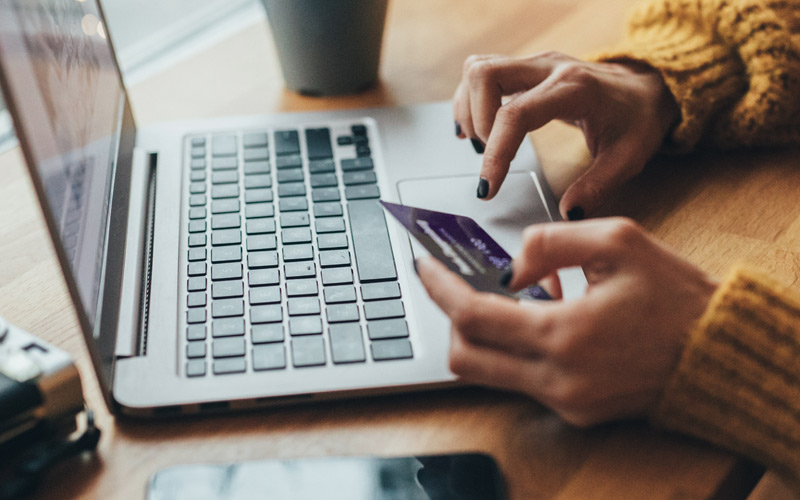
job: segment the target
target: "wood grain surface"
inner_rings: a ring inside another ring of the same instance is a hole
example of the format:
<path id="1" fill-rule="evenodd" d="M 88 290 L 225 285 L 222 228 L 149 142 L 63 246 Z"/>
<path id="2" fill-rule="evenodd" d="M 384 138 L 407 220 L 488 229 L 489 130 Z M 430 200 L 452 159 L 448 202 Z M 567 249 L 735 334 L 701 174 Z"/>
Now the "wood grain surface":
<path id="1" fill-rule="evenodd" d="M 533 401 L 520 396 L 475 388 L 346 401 L 214 417 L 141 423 L 111 416 L 104 406 L 19 149 L 0 156 L 0 313 L 13 323 L 66 349 L 77 359 L 89 405 L 96 410 L 103 435 L 97 455 L 59 466 L 45 478 L 36 499 L 143 499 L 148 478 L 160 468 L 175 464 L 253 459 L 367 454 L 390 455 L 476 450 L 494 454 L 505 474 L 511 499 L 666 499 L 746 498 L 738 483 L 750 469 L 744 461 L 706 444 L 655 430 L 643 422 L 623 422 L 587 430 L 571 428 Z M 304 97 L 285 91 L 267 24 L 262 21 L 129 89 L 139 123 L 226 115 L 405 104 L 450 98 L 458 82 L 463 61 L 471 53 L 522 55 L 553 49 L 580 57 L 614 43 L 621 36 L 626 13 L 636 0 L 397 0 L 390 2 L 379 86 L 360 95 L 325 99 Z M 603 214 L 630 216 L 696 265 L 719 276 L 738 259 L 749 260 L 800 291 L 800 267 L 800 172 L 797 149 L 657 159 L 603 208 Z M 550 180 L 558 193 L 587 165 L 588 157 L 581 134 L 562 124 L 551 124 L 531 135 Z"/>

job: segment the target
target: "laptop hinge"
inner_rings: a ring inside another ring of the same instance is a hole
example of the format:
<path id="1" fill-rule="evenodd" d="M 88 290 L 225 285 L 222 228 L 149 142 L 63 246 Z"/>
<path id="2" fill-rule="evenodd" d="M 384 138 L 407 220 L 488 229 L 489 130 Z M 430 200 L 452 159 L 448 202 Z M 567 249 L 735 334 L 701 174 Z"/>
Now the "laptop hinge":
<path id="1" fill-rule="evenodd" d="M 115 353 L 117 357 L 129 357 L 143 355 L 145 351 L 147 321 L 147 308 L 150 277 L 150 259 L 155 193 L 155 175 L 157 164 L 157 154 L 146 152 L 137 148 L 133 154 L 130 191 L 130 207 L 128 215 L 128 230 L 126 244 L 123 283 L 123 288 L 120 301 L 120 310 Z"/>

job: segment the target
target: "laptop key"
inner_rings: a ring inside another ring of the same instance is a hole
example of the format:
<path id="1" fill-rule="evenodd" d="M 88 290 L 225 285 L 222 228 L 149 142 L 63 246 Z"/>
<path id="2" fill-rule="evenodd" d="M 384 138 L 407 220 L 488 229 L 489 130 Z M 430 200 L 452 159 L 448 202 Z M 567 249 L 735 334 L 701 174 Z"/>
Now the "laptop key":
<path id="1" fill-rule="evenodd" d="M 325 352 L 325 345 L 322 336 L 314 335 L 310 336 L 302 336 L 294 338 L 291 343 L 292 357 L 293 365 L 298 368 L 302 367 L 321 366 L 325 365 L 326 361 Z"/>
<path id="2" fill-rule="evenodd" d="M 213 372 L 215 375 L 219 375 L 239 373 L 244 373 L 246 370 L 246 362 L 244 358 L 230 358 L 214 360 L 213 365 Z"/>
<path id="3" fill-rule="evenodd" d="M 314 296 L 318 296 L 318 284 L 316 279 L 294 279 L 286 282 L 287 297 Z"/>
<path id="4" fill-rule="evenodd" d="M 308 208 L 308 203 L 306 197 L 292 197 L 288 198 L 281 198 L 279 201 L 279 211 L 283 213 L 283 212 L 306 211 Z"/>
<path id="5" fill-rule="evenodd" d="M 219 319 L 212 320 L 212 338 L 243 336 L 245 332 L 244 319 L 236 317 L 231 318 Z"/>
<path id="6" fill-rule="evenodd" d="M 245 216 L 247 219 L 256 218 L 274 217 L 274 206 L 270 203 L 257 203 L 247 205 L 245 209 Z"/>
<path id="7" fill-rule="evenodd" d="M 363 170 L 365 171 L 344 172 L 342 177 L 343 183 L 346 186 L 365 184 L 375 184 L 377 180 L 375 172 L 371 170 Z"/>
<path id="8" fill-rule="evenodd" d="M 196 147 L 192 147 L 191 150 L 191 154 L 192 158 L 200 158 L 205 157 L 206 152 L 206 148 L 203 146 L 200 146 Z"/>
<path id="9" fill-rule="evenodd" d="M 285 262 L 308 260 L 313 260 L 314 254 L 312 244 L 293 244 L 283 246 L 283 258 Z"/>
<path id="10" fill-rule="evenodd" d="M 250 219 L 246 221 L 246 232 L 248 235 L 272 233 L 276 233 L 276 224 L 274 218 L 264 218 L 262 219 Z"/>
<path id="11" fill-rule="evenodd" d="M 189 235 L 188 244 L 191 247 L 201 247 L 206 245 L 207 238 L 205 233 L 194 233 Z"/>
<path id="12" fill-rule="evenodd" d="M 348 213 L 352 235 L 355 260 L 361 282 L 392 280 L 397 278 L 393 254 L 383 210 L 377 202 L 372 200 L 361 200 L 348 203 Z"/>
<path id="13" fill-rule="evenodd" d="M 326 306 L 326 316 L 329 323 L 353 322 L 359 320 L 359 313 L 357 305 L 352 303 L 345 304 L 334 304 Z"/>
<path id="14" fill-rule="evenodd" d="M 339 285 L 335 286 L 329 286 L 324 288 L 323 293 L 326 304 L 347 303 L 352 302 L 356 302 L 357 299 L 356 294 L 355 287 L 351 285 Z"/>
<path id="15" fill-rule="evenodd" d="M 350 200 L 374 199 L 380 197 L 379 187 L 375 184 L 366 184 L 364 185 L 347 186 L 345 189 L 345 199 Z"/>
<path id="16" fill-rule="evenodd" d="M 188 283 L 187 288 L 189 292 L 198 291 L 206 291 L 206 277 L 193 277 L 188 279 Z"/>
<path id="17" fill-rule="evenodd" d="M 187 323 L 191 324 L 200 323 L 205 323 L 206 319 L 206 312 L 205 308 L 192 308 L 187 311 Z"/>
<path id="18" fill-rule="evenodd" d="M 206 336 L 206 326 L 203 324 L 193 324 L 187 326 L 187 340 L 191 341 L 200 340 L 205 340 Z"/>
<path id="19" fill-rule="evenodd" d="M 309 161 L 308 165 L 308 169 L 311 174 L 331 173 L 335 172 L 335 164 L 333 160 L 329 158 L 325 158 L 327 159 L 313 160 Z"/>
<path id="20" fill-rule="evenodd" d="M 267 188 L 272 186 L 272 180 L 270 176 L 262 174 L 256 175 L 249 175 L 245 177 L 244 183 L 245 189 L 262 188 Z"/>
<path id="21" fill-rule="evenodd" d="M 278 285 L 280 282 L 280 274 L 278 269 L 260 269 L 258 270 L 253 270 L 248 272 L 248 282 L 250 286 Z"/>
<path id="22" fill-rule="evenodd" d="M 281 241 L 285 244 L 306 243 L 310 243 L 312 240 L 312 235 L 310 229 L 306 228 L 288 228 L 281 231 Z"/>
<path id="23" fill-rule="evenodd" d="M 212 341 L 212 354 L 214 358 L 220 358 L 244 356 L 246 344 L 243 338 L 234 337 L 230 338 L 225 338 L 217 339 Z"/>
<path id="24" fill-rule="evenodd" d="M 313 315 L 319 315 L 321 311 L 319 299 L 315 297 L 305 297 L 301 298 L 291 298 L 287 300 L 288 313 L 290 316 Z"/>
<path id="25" fill-rule="evenodd" d="M 241 216 L 237 213 L 230 213 L 226 214 L 213 215 L 211 219 L 211 224 L 212 230 L 222 229 L 239 228 L 241 227 Z"/>
<path id="26" fill-rule="evenodd" d="M 286 279 L 305 278 L 316 277 L 316 267 L 314 262 L 290 262 L 284 264 L 284 270 Z"/>
<path id="27" fill-rule="evenodd" d="M 239 280 L 238 281 L 229 280 L 225 281 L 221 281 L 212 283 L 212 298 L 219 299 L 237 297 L 243 297 L 244 293 L 244 289 L 243 282 Z"/>
<path id="28" fill-rule="evenodd" d="M 314 213 L 315 217 L 324 217 L 341 216 L 343 215 L 343 211 L 341 203 L 337 202 L 320 202 L 314 204 Z"/>
<path id="29" fill-rule="evenodd" d="M 290 318 L 289 323 L 290 336 L 316 335 L 320 335 L 323 331 L 322 322 L 320 316 L 316 315 L 317 316 L 303 316 Z"/>
<path id="30" fill-rule="evenodd" d="M 322 269 L 321 273 L 322 283 L 326 286 L 330 285 L 353 284 L 353 271 L 349 268 L 344 267 L 342 268 L 332 268 Z"/>
<path id="31" fill-rule="evenodd" d="M 302 168 L 293 168 L 287 169 L 279 170 L 276 175 L 277 181 L 280 184 L 291 182 L 302 182 L 304 179 L 304 173 Z"/>
<path id="32" fill-rule="evenodd" d="M 392 338 L 405 338 L 409 336 L 408 328 L 406 320 L 402 318 L 395 318 L 397 319 L 376 320 L 367 322 L 368 337 L 372 340 L 376 340 Z"/>
<path id="33" fill-rule="evenodd" d="M 231 262 L 240 262 L 242 259 L 242 251 L 241 247 L 233 245 L 228 245 L 226 246 L 213 247 L 211 253 L 211 260 L 212 264 Z"/>
<path id="34" fill-rule="evenodd" d="M 344 219 L 340 217 L 335 218 L 324 218 L 315 220 L 315 228 L 318 234 L 330 233 L 343 232 L 345 231 L 345 226 Z"/>
<path id="35" fill-rule="evenodd" d="M 235 135 L 217 135 L 212 138 L 212 156 L 231 156 L 237 154 L 237 140 Z"/>
<path id="36" fill-rule="evenodd" d="M 245 163 L 244 168 L 244 172 L 246 175 L 257 174 L 268 174 L 271 172 L 270 163 L 267 161 L 263 160 L 261 161 L 250 161 Z"/>
<path id="37" fill-rule="evenodd" d="M 224 229 L 212 232 L 212 246 L 237 244 L 236 245 L 241 244 L 241 231 L 238 229 Z"/>
<path id="38" fill-rule="evenodd" d="M 204 158 L 193 158 L 190 162 L 190 168 L 193 170 L 204 170 L 206 166 L 206 162 Z"/>
<path id="39" fill-rule="evenodd" d="M 368 157 L 371 155 L 371 151 L 368 145 L 362 145 L 364 144 L 358 145 L 357 143 L 356 148 L 356 153 L 358 157 Z"/>
<path id="40" fill-rule="evenodd" d="M 190 233 L 206 232 L 206 220 L 191 220 L 189 223 L 188 229 Z"/>
<path id="41" fill-rule="evenodd" d="M 255 235 L 247 236 L 246 246 L 248 251 L 265 250 L 272 250 L 277 248 L 277 237 L 273 233 L 268 235 Z"/>
<path id="42" fill-rule="evenodd" d="M 268 137 L 266 133 L 247 133 L 243 135 L 243 147 L 246 148 L 260 147 L 264 147 L 268 146 Z"/>
<path id="43" fill-rule="evenodd" d="M 333 158 L 330 134 L 330 130 L 327 128 L 318 128 L 316 129 L 308 129 L 305 131 L 308 159 L 313 160 L 327 158 Z"/>
<path id="44" fill-rule="evenodd" d="M 269 160 L 269 149 L 266 147 L 259 147 L 257 148 L 249 148 L 244 150 L 243 155 L 244 161 Z"/>
<path id="45" fill-rule="evenodd" d="M 197 194 L 195 195 L 191 195 L 189 199 L 189 202 L 190 206 L 204 206 L 206 203 L 206 196 L 203 194 Z"/>
<path id="46" fill-rule="evenodd" d="M 411 344 L 407 339 L 393 339 L 391 340 L 382 340 L 372 342 L 371 346 L 372 356 L 375 361 L 405 359 L 412 358 L 413 354 Z"/>
<path id="47" fill-rule="evenodd" d="M 280 156 L 276 157 L 276 168 L 279 170 L 289 168 L 298 168 L 302 167 L 303 163 L 302 159 L 299 154 L 291 154 L 293 155 Z"/>
<path id="48" fill-rule="evenodd" d="M 200 169 L 195 169 L 197 170 L 192 170 L 190 174 L 190 180 L 194 182 L 203 181 L 207 180 L 206 179 L 206 173 L 204 170 Z"/>
<path id="49" fill-rule="evenodd" d="M 190 262 L 188 265 L 188 276 L 202 276 L 206 275 L 207 267 L 206 262 Z"/>
<path id="50" fill-rule="evenodd" d="M 340 164 L 342 172 L 348 172 L 360 170 L 369 170 L 374 169 L 374 164 L 372 158 L 368 157 L 356 157 L 358 158 L 347 159 L 343 159 Z"/>
<path id="51" fill-rule="evenodd" d="M 245 203 L 254 203 L 271 202 L 273 199 L 273 194 L 271 188 L 258 188 L 256 189 L 249 189 L 245 191 Z"/>
<path id="52" fill-rule="evenodd" d="M 375 283 L 363 284 L 361 287 L 361 294 L 364 301 L 401 298 L 400 288 L 398 282 L 381 282 L 379 283 Z"/>
<path id="53" fill-rule="evenodd" d="M 281 303 L 281 289 L 277 286 L 267 286 L 265 287 L 254 287 L 249 290 L 249 304 L 254 305 Z"/>
<path id="54" fill-rule="evenodd" d="M 238 168 L 238 162 L 237 157 L 233 156 L 231 157 L 217 158 L 213 158 L 211 163 L 211 167 L 213 171 L 222 170 L 234 170 Z"/>
<path id="55" fill-rule="evenodd" d="M 304 212 L 292 212 L 281 215 L 280 219 L 280 223 L 282 228 L 293 227 L 306 227 L 310 225 L 310 221 L 308 213 Z"/>
<path id="56" fill-rule="evenodd" d="M 351 262 L 349 252 L 346 250 L 324 250 L 319 252 L 319 261 L 320 267 L 324 268 L 328 267 L 349 266 Z"/>
<path id="57" fill-rule="evenodd" d="M 279 342 L 283 342 L 284 336 L 283 325 L 280 323 L 272 323 L 268 324 L 263 324 L 253 325 L 251 329 L 251 339 L 254 344 L 258 344 Z"/>
<path id="58" fill-rule="evenodd" d="M 279 184 L 278 189 L 278 197 L 305 196 L 306 192 L 305 184 L 301 182 L 286 182 L 288 183 Z"/>
<path id="59" fill-rule="evenodd" d="M 186 373 L 188 377 L 200 377 L 205 376 L 206 372 L 206 364 L 204 360 L 198 359 L 193 360 L 189 360 L 186 365 Z"/>
<path id="60" fill-rule="evenodd" d="M 332 359 L 335 364 L 345 363 L 364 362 L 366 359 L 360 325 L 357 323 L 346 323 L 342 324 L 330 325 L 329 331 Z"/>
<path id="61" fill-rule="evenodd" d="M 199 341 L 187 342 L 186 357 L 189 358 L 204 358 L 206 355 L 206 346 L 205 342 Z"/>
<path id="62" fill-rule="evenodd" d="M 211 205 L 211 214 L 238 213 L 240 209 L 240 203 L 238 199 L 220 199 L 218 200 L 212 200 Z"/>
<path id="63" fill-rule="evenodd" d="M 319 250 L 324 250 L 348 248 L 348 240 L 346 234 L 342 233 L 330 233 L 326 234 L 320 234 L 317 238 L 317 243 Z"/>
<path id="64" fill-rule="evenodd" d="M 323 202 L 330 202 L 339 201 L 341 198 L 340 193 L 338 188 L 334 187 L 325 187 L 321 188 L 316 188 L 312 189 L 312 199 L 314 203 Z"/>
<path id="65" fill-rule="evenodd" d="M 351 130 L 354 136 L 365 136 L 367 133 L 367 129 L 365 125 L 361 124 L 356 124 L 351 126 Z"/>
<path id="66" fill-rule="evenodd" d="M 189 219 L 204 219 L 207 214 L 206 208 L 203 206 L 194 207 L 190 208 L 189 213 Z"/>
<path id="67" fill-rule="evenodd" d="M 244 303 L 243 299 L 233 298 L 221 299 L 215 300 L 212 304 L 212 317 L 215 318 L 236 317 L 244 315 Z"/>
<path id="68" fill-rule="evenodd" d="M 206 306 L 207 302 L 207 297 L 205 292 L 191 292 L 187 294 L 187 307 L 199 307 Z"/>
<path id="69" fill-rule="evenodd" d="M 224 170 L 222 171 L 216 171 L 212 173 L 212 184 L 222 184 L 237 183 L 239 179 L 238 171 L 234 170 Z"/>
<path id="70" fill-rule="evenodd" d="M 323 174 L 312 174 L 310 177 L 310 183 L 312 188 L 331 187 L 338 186 L 338 179 L 334 173 L 325 173 Z"/>
<path id="71" fill-rule="evenodd" d="M 277 267 L 279 265 L 278 252 L 273 250 L 274 251 L 261 251 L 249 253 L 247 257 L 248 265 L 248 269 L 271 268 Z"/>
<path id="72" fill-rule="evenodd" d="M 233 262 L 229 263 L 212 264 L 211 269 L 211 275 L 212 281 L 234 279 L 242 279 L 242 264 L 238 262 Z"/>
<path id="73" fill-rule="evenodd" d="M 295 155 L 300 153 L 299 135 L 297 130 L 280 130 L 275 132 L 274 137 L 276 155 L 280 156 L 287 155 Z"/>
<path id="74" fill-rule="evenodd" d="M 236 184 L 223 184 L 219 185 L 213 185 L 212 188 L 211 195 L 212 199 L 231 198 L 237 198 L 239 195 L 239 186 Z"/>
<path id="75" fill-rule="evenodd" d="M 189 249 L 188 254 L 188 259 L 191 263 L 191 261 L 202 261 L 206 260 L 207 251 L 205 247 L 194 247 Z"/>
<path id="76" fill-rule="evenodd" d="M 251 306 L 250 313 L 251 324 L 281 322 L 283 319 L 282 305 L 278 304 L 272 304 L 268 305 Z"/>
<path id="77" fill-rule="evenodd" d="M 254 346 L 252 350 L 252 356 L 253 370 L 257 371 L 283 369 L 286 367 L 286 363 L 285 350 L 283 344 L 270 344 L 266 345 Z"/>
<path id="78" fill-rule="evenodd" d="M 364 304 L 364 313 L 367 320 L 380 319 L 396 318 L 405 316 L 404 306 L 401 300 L 382 300 L 370 302 Z"/>

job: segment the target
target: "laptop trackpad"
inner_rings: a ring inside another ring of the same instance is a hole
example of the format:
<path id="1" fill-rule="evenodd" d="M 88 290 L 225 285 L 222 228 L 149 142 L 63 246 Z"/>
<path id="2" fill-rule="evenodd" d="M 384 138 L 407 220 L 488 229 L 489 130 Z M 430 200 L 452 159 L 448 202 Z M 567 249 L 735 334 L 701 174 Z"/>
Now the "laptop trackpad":
<path id="1" fill-rule="evenodd" d="M 491 202 L 476 198 L 477 176 L 470 175 L 404 180 L 397 183 L 401 204 L 427 209 L 467 216 L 472 218 L 513 257 L 521 251 L 521 233 L 526 226 L 536 223 L 549 222 L 553 220 L 534 181 L 533 172 L 509 172 L 497 196 Z"/>

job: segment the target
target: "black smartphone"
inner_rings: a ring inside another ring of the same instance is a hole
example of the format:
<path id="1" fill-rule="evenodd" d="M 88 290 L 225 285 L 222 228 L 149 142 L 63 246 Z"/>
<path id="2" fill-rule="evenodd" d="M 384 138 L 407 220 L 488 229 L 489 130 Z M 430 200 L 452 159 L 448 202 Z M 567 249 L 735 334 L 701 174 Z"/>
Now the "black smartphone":
<path id="1" fill-rule="evenodd" d="M 460 453 L 436 455 L 396 457 L 333 457 L 281 460 L 252 461 L 226 464 L 203 464 L 174 466 L 157 472 L 150 481 L 146 500 L 425 500 L 506 500 L 505 485 L 498 466 L 491 456 L 481 453 Z"/>

